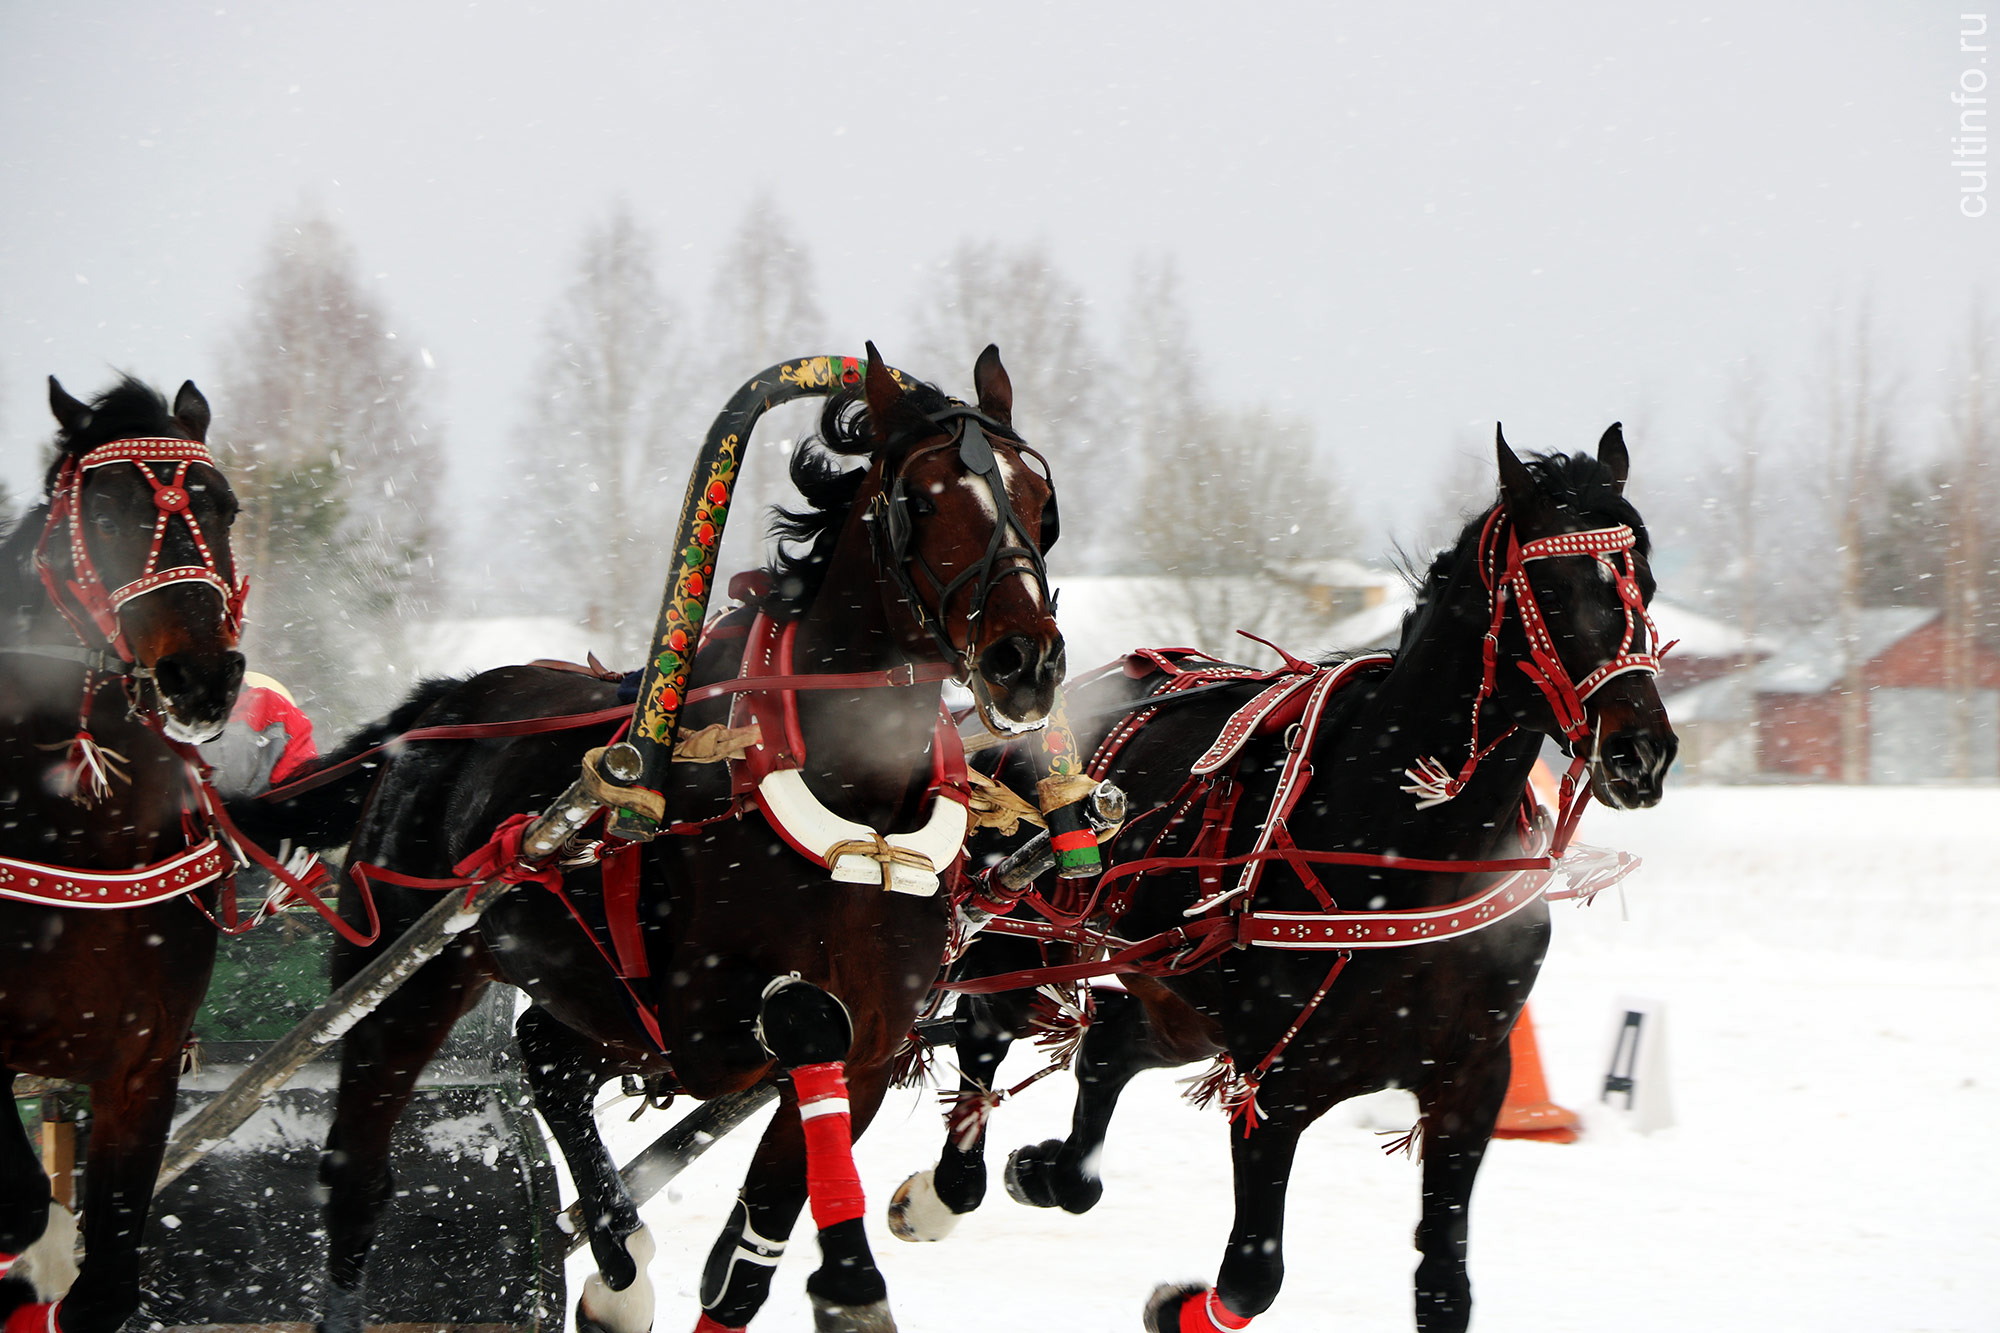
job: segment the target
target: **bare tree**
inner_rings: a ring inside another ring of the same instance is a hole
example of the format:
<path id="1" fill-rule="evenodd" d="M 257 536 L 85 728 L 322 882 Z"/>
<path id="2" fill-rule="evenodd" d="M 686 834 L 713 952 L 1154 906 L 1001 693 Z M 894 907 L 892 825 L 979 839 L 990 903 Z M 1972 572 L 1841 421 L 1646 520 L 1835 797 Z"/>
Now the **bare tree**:
<path id="1" fill-rule="evenodd" d="M 1087 331 L 1088 304 L 1081 289 L 1060 272 L 1046 246 L 1032 244 L 1007 251 L 966 241 L 936 269 L 915 311 L 916 344 L 902 368 L 927 378 L 940 377 L 947 392 L 953 391 L 952 375 L 967 375 L 979 352 L 990 343 L 999 345 L 1014 388 L 1014 423 L 1028 441 L 1050 458 L 1063 500 L 1063 546 L 1056 552 L 1059 565 L 1074 568 L 1091 559 L 1105 533 L 1115 531 L 1115 504 L 1121 460 L 1108 456 L 1102 423 L 1112 416 L 1100 397 L 1106 390 Z"/>
<path id="2" fill-rule="evenodd" d="M 441 435 L 425 397 L 432 388 L 427 359 L 394 327 L 378 297 L 362 284 L 351 247 L 330 218 L 309 212 L 278 227 L 254 284 L 248 316 L 226 352 L 216 435 L 245 511 L 232 545 L 240 570 L 252 579 L 245 648 L 255 667 L 277 675 L 336 724 L 380 707 L 374 672 L 399 657 L 399 617 L 421 612 L 437 588 L 435 536 L 429 516 L 443 473 Z"/>
<path id="3" fill-rule="evenodd" d="M 1983 309 L 1975 308 L 1968 327 L 1964 378 L 1951 412 L 1952 439 L 1946 463 L 1947 487 L 1945 523 L 1948 536 L 1943 570 L 1945 658 L 1943 665 L 1946 687 L 1953 697 L 1954 719 L 1947 732 L 1951 739 L 1950 776 L 1963 782 L 1973 777 L 1974 708 L 1978 651 L 1992 606 L 1983 528 L 1986 523 L 1986 473 L 1993 460 L 1989 416 L 1995 407 L 1991 383 L 1991 338 Z"/>
<path id="4" fill-rule="evenodd" d="M 1847 351 L 1843 357 L 1836 335 L 1830 337 L 1822 473 L 1832 507 L 1838 577 L 1835 604 L 1843 656 L 1840 727 L 1841 781 L 1858 784 L 1867 781 L 1868 715 L 1860 626 L 1868 579 L 1866 553 L 1871 533 L 1871 504 L 1879 497 L 1889 418 L 1888 392 L 1875 365 L 1869 314 L 1865 307 L 1856 314 Z"/>
<path id="5" fill-rule="evenodd" d="M 723 396 L 756 371 L 788 358 L 842 350 L 828 344 L 825 323 L 817 298 L 814 267 L 804 240 L 794 233 L 767 192 L 751 202 L 714 278 L 704 339 L 714 371 L 708 382 Z M 799 502 L 789 477 L 790 456 L 798 440 L 813 428 L 820 403 L 809 400 L 780 407 L 761 422 L 744 455 L 731 533 L 750 539 L 730 541 L 724 561 L 733 569 L 753 562 L 748 554 L 760 546 L 770 508 Z M 693 430 L 706 422 L 690 421 Z"/>
<path id="6" fill-rule="evenodd" d="M 1261 407 L 1201 411 L 1179 437 L 1155 441 L 1141 490 L 1134 544 L 1148 570 L 1166 575 L 1153 609 L 1156 620 L 1183 626 L 1201 650 L 1238 661 L 1264 654 L 1235 633 L 1243 629 L 1287 646 L 1313 646 L 1326 620 L 1313 595 L 1321 578 L 1313 564 L 1352 552 L 1353 526 L 1330 467 L 1319 454 L 1309 422 Z"/>
<path id="7" fill-rule="evenodd" d="M 681 425 L 681 316 L 659 280 L 653 247 L 627 208 L 620 206 L 586 234 L 574 275 L 547 315 L 535 391 L 514 441 L 523 483 L 533 487 L 525 534 L 539 572 L 535 592 L 577 610 L 583 624 L 621 662 L 643 650 L 668 558 L 664 550 L 693 448 Z"/>
<path id="8" fill-rule="evenodd" d="M 1312 645 L 1327 617 L 1315 604 L 1316 575 L 1310 563 L 1349 553 L 1354 542 L 1351 518 L 1307 420 L 1259 406 L 1224 410 L 1209 402 L 1173 261 L 1159 258 L 1136 265 L 1119 341 L 1118 435 L 1131 444 L 1122 461 L 1139 476 L 1127 541 L 1131 569 L 1161 578 L 1142 610 L 1161 632 L 1211 653 L 1238 660 L 1267 654 L 1236 635 L 1238 628 L 1284 643 Z"/>

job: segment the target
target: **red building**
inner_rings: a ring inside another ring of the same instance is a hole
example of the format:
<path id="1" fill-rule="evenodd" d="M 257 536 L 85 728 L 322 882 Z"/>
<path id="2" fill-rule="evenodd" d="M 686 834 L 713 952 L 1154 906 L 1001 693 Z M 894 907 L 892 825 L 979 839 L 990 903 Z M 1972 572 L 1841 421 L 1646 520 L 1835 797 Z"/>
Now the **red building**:
<path id="1" fill-rule="evenodd" d="M 1852 648 L 1861 665 L 1863 770 L 1871 783 L 1945 782 L 1963 775 L 1975 781 L 2000 781 L 2000 656 L 1975 648 L 1972 691 L 1965 699 L 1947 682 L 1944 625 L 1938 611 L 1919 608 L 1873 608 L 1861 612 Z M 1838 622 L 1827 623 L 1789 642 L 1753 672 L 1758 771 L 1799 780 L 1839 781 L 1842 776 L 1842 735 L 1846 662 Z"/>

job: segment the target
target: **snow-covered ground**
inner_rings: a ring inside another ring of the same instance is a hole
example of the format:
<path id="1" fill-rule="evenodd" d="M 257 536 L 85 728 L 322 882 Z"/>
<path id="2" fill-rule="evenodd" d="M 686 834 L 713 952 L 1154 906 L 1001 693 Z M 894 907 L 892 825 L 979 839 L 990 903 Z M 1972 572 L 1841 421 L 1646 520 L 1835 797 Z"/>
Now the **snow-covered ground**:
<path id="1" fill-rule="evenodd" d="M 1652 812 L 1589 815 L 1581 837 L 1645 857 L 1624 898 L 1556 910 L 1556 940 L 1533 1002 L 1553 1096 L 1584 1113 L 1585 1136 L 1570 1146 L 1503 1140 L 1492 1147 L 1474 1199 L 1472 1253 L 1477 1329 L 1638 1333 L 1749 1329 L 1863 1333 L 2000 1329 L 2000 1135 L 2000 865 L 2000 789 L 1680 788 Z M 858 1149 L 875 1244 L 902 1329 L 1136 1331 L 1141 1303 L 1158 1280 L 1213 1277 L 1230 1220 L 1224 1119 L 1184 1105 L 1171 1073 L 1136 1080 L 1106 1148 L 1104 1202 L 1083 1218 L 1019 1207 L 994 1183 L 986 1205 L 940 1245 L 905 1245 L 881 1226 L 881 1204 L 901 1178 L 933 1162 L 941 1132 L 932 1094 L 896 1093 Z M 1381 1154 L 1382 1130 L 1406 1127 L 1414 1104 L 1399 1093 L 1341 1107 L 1305 1137 L 1291 1191 L 1285 1289 L 1257 1331 L 1408 1328 L 1419 1167 Z M 659 1333 L 693 1327 L 700 1267 L 740 1182 L 757 1129 L 729 1137 L 644 1211 L 658 1238 Z M 1664 1000 L 1675 1127 L 1641 1136 L 1596 1102 L 1618 997 Z M 1072 1085 L 1058 1076 L 1000 1110 L 994 1142 L 1008 1147 L 1063 1133 Z M 758 1333 L 811 1329 L 802 1282 L 818 1259 L 804 1219 Z M 661 1130 L 667 1116 L 604 1116 L 622 1157 Z M 1025 1050 L 1007 1068 L 1018 1079 L 1033 1068 Z M 588 1268 L 572 1263 L 572 1291 Z"/>

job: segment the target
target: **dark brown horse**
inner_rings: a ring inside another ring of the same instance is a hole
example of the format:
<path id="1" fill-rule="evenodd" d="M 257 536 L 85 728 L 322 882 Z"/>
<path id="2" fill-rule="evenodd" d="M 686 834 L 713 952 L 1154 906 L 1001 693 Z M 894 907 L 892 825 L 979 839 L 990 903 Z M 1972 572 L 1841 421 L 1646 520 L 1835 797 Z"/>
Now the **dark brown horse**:
<path id="1" fill-rule="evenodd" d="M 652 1325 L 651 1244 L 591 1118 L 593 1095 L 606 1078 L 628 1073 L 708 1099 L 779 1075 L 782 1099 L 702 1283 L 703 1331 L 740 1329 L 765 1300 L 778 1255 L 810 1194 L 823 1260 L 808 1284 L 822 1330 L 892 1330 L 885 1285 L 866 1246 L 848 1144 L 866 1128 L 889 1084 L 892 1063 L 942 962 L 949 924 L 946 894 L 911 884 L 850 883 L 795 848 L 824 826 L 894 833 L 962 818 L 932 787 L 940 687 L 802 689 L 794 703 L 805 754 L 786 799 L 787 835 L 735 800 L 723 767 L 674 764 L 666 794 L 673 819 L 714 821 L 687 835 L 663 835 L 639 853 L 645 976 L 622 988 L 593 934 L 610 939 L 601 868 L 580 866 L 563 878 L 580 921 L 552 894 L 531 884 L 502 899 L 458 947 L 439 957 L 345 1037 L 337 1113 L 323 1170 L 330 1192 L 331 1283 L 323 1326 L 330 1333 L 358 1333 L 363 1321 L 363 1269 L 378 1213 L 391 1196 L 388 1136 L 427 1060 L 493 979 L 523 988 L 534 1000 L 516 1028 L 539 1109 L 562 1149 L 586 1206 L 598 1269 L 579 1300 L 580 1327 L 642 1333 Z M 781 518 L 779 533 L 804 548 L 779 560 L 757 605 L 767 622 L 749 642 L 771 643 L 769 626 L 794 626 L 786 672 L 970 678 L 996 726 L 1034 723 L 1050 709 L 1064 661 L 1040 560 L 1052 494 L 1011 429 L 1011 386 L 992 348 L 976 366 L 977 413 L 922 385 L 907 391 L 871 360 L 862 397 L 851 390 L 829 402 L 819 446 L 801 449 L 792 470 L 810 508 Z M 372 787 L 348 857 L 406 874 L 444 876 L 509 816 L 549 805 L 601 731 L 471 742 L 414 743 L 389 757 Z M 553 670 L 520 666 L 422 689 L 382 730 L 582 712 L 616 705 L 615 683 Z M 277 807 L 271 828 L 320 843 L 342 841 L 365 784 L 358 780 Z M 695 685 L 737 675 L 750 608 L 726 616 L 696 656 Z M 423 892 L 380 889 L 387 940 L 435 901 Z M 727 721 L 728 701 L 690 704 L 686 729 Z M 365 962 L 365 951 L 341 951 L 337 982 Z M 978 473 L 989 443 L 1004 497 Z M 658 1046 L 635 1017 L 657 1012 Z M 757 788 L 766 809 L 777 809 L 776 787 Z"/>
<path id="2" fill-rule="evenodd" d="M 182 1048 L 210 975 L 217 933 L 201 911 L 228 859 L 189 823 L 192 790 L 181 744 L 207 740 L 225 724 L 245 668 L 237 646 L 240 596 L 227 539 L 237 500 L 202 446 L 211 412 L 192 382 L 182 385 L 171 409 L 155 390 L 128 378 L 86 407 L 50 379 L 50 404 L 61 427 L 43 504 L 29 512 L 0 546 L 0 804 L 0 1084 L 28 1074 L 89 1084 L 92 1114 L 83 1197 L 84 1266 L 58 1307 L 53 1302 L 73 1232 L 51 1206 L 48 1182 L 15 1114 L 0 1110 L 0 1274 L 25 1251 L 37 1281 L 0 1281 L 0 1315 L 11 1332 L 112 1333 L 138 1303 L 138 1243 L 171 1120 Z M 134 904 L 115 911 L 56 905 L 50 900 Z"/>
<path id="3" fill-rule="evenodd" d="M 1144 1315 L 1154 1333 L 1241 1329 L 1273 1303 L 1284 1275 L 1283 1214 L 1299 1134 L 1339 1101 L 1389 1087 L 1410 1088 L 1419 1102 L 1424 1201 L 1417 1234 L 1416 1325 L 1427 1333 L 1464 1330 L 1471 1312 L 1466 1233 L 1471 1189 L 1510 1079 L 1508 1034 L 1533 985 L 1549 941 L 1548 909 L 1538 895 L 1495 900 L 1493 925 L 1410 947 L 1386 947 L 1378 924 L 1370 945 L 1286 947 L 1346 911 L 1356 930 L 1400 916 L 1404 931 L 1458 928 L 1454 913 L 1413 917 L 1507 885 L 1500 875 L 1394 868 L 1386 860 L 1471 862 L 1523 856 L 1520 814 L 1531 768 L 1546 736 L 1586 759 L 1592 792 L 1616 809 L 1657 803 L 1676 744 L 1653 682 L 1658 650 L 1642 607 L 1654 592 L 1644 525 L 1624 494 L 1627 448 L 1615 425 L 1592 456 L 1541 456 L 1524 465 L 1499 441 L 1501 499 L 1432 564 L 1392 661 L 1353 662 L 1351 682 L 1332 693 L 1316 732 L 1303 722 L 1244 741 L 1240 761 L 1200 781 L 1189 774 L 1232 717 L 1270 682 L 1225 683 L 1175 701 L 1162 674 L 1115 670 L 1072 691 L 1070 705 L 1085 750 L 1130 719 L 1141 700 L 1163 698 L 1155 717 L 1099 768 L 1128 793 L 1134 817 L 1113 847 L 1112 866 L 1154 856 L 1240 858 L 1258 844 L 1287 768 L 1299 775 L 1299 797 L 1270 846 L 1353 855 L 1351 864 L 1269 862 L 1243 898 L 1238 865 L 1163 869 L 1114 894 L 1099 923 L 1121 940 L 1141 941 L 1176 928 L 1225 927 L 1211 962 L 1096 992 L 1096 1013 L 1074 1064 L 1080 1089 L 1069 1139 L 1018 1149 L 1007 1165 L 1007 1189 L 1021 1202 L 1085 1212 L 1104 1188 L 1096 1167 L 1116 1099 L 1133 1074 L 1224 1053 L 1216 1084 L 1231 1106 L 1236 1218 L 1214 1287 L 1160 1287 Z M 891 1224 L 907 1239 L 938 1240 L 985 1193 L 984 1116 L 1008 1042 L 1035 1027 L 1030 1006 L 1018 991 L 962 999 L 957 1014 L 961 1118 L 934 1171 L 918 1174 L 899 1193 Z M 1039 944 L 989 934 L 962 961 L 961 976 L 992 976 L 1042 964 Z M 1233 808 L 1218 847 L 1209 815 Z"/>

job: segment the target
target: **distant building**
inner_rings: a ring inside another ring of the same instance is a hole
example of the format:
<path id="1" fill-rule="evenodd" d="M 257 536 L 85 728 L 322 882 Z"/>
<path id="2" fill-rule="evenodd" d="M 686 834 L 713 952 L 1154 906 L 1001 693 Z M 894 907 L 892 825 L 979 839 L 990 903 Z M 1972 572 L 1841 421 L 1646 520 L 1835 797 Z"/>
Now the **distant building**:
<path id="1" fill-rule="evenodd" d="M 1972 690 L 1964 708 L 1946 680 L 1944 627 L 1938 611 L 1925 608 L 1868 608 L 1860 612 L 1851 646 L 1842 643 L 1840 622 L 1831 619 L 1786 640 L 1757 665 L 1719 676 L 1667 697 L 1667 709 L 1683 739 L 1682 755 L 1691 775 L 1714 780 L 1839 781 L 1842 774 L 1843 685 L 1850 650 L 1859 663 L 1863 689 L 1865 769 L 1869 783 L 1900 784 L 1952 781 L 1962 752 L 1972 781 L 2000 781 L 2000 655 L 1975 649 Z"/>

